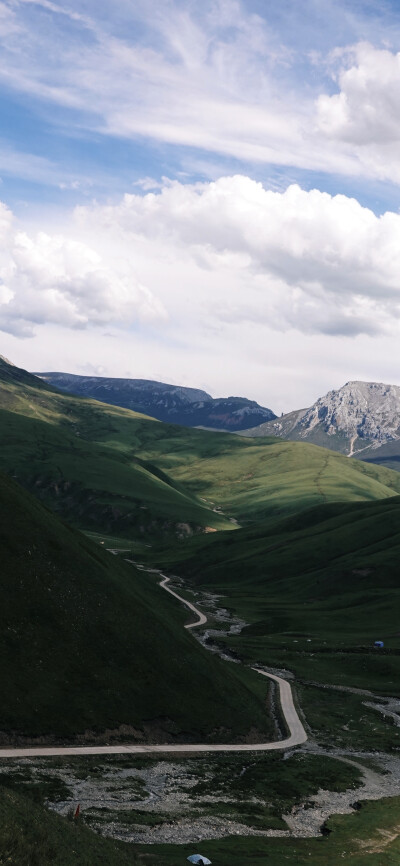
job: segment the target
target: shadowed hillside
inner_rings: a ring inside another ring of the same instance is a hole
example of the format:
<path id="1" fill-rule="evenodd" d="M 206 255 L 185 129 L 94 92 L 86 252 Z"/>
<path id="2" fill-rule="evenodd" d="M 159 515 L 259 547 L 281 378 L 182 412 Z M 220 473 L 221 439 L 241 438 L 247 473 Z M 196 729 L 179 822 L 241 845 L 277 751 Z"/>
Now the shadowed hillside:
<path id="1" fill-rule="evenodd" d="M 64 525 L 11 480 L 0 477 L 0 545 L 2 554 L 0 626 L 1 693 L 8 698 L 0 703 L 0 727 L 4 742 L 15 736 L 75 739 L 86 731 L 89 742 L 109 728 L 106 740 L 113 736 L 152 741 L 196 740 L 244 736 L 251 727 L 270 732 L 257 675 L 249 672 L 249 677 L 204 650 L 183 627 L 187 615 L 179 604 L 156 585 L 155 580 L 118 559 Z"/>

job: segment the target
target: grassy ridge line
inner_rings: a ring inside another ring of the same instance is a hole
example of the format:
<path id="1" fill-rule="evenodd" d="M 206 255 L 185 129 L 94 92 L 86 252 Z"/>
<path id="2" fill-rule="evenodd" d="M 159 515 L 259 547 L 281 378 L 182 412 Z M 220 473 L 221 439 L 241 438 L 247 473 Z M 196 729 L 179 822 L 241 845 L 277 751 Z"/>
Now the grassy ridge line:
<path id="1" fill-rule="evenodd" d="M 21 735 L 76 742 L 76 736 L 88 732 L 86 742 L 94 741 L 107 728 L 118 739 L 173 742 L 225 741 L 226 735 L 244 739 L 252 727 L 271 739 L 272 727 L 264 711 L 265 683 L 262 688 L 256 675 L 221 661 L 198 645 L 184 629 L 185 612 L 146 575 L 109 554 L 61 522 L 11 480 L 0 477 L 0 547 L 2 552 L 0 625 L 1 691 L 8 698 L 0 704 L 0 730 L 6 743 Z M 104 735 L 105 743 L 113 735 Z"/>
<path id="2" fill-rule="evenodd" d="M 254 590 L 288 592 L 298 600 L 305 600 L 316 588 L 316 582 L 323 572 L 326 578 L 318 591 L 320 599 L 335 597 L 339 587 L 346 591 L 350 590 L 349 584 L 339 577 L 340 571 L 355 567 L 351 586 L 382 586 L 382 577 L 387 587 L 398 588 L 398 556 L 400 544 L 400 497 L 394 496 L 381 500 L 370 502 L 331 503 L 309 509 L 271 525 L 262 522 L 240 529 L 231 537 L 224 533 L 208 538 L 194 539 L 186 545 L 181 561 L 185 572 L 201 584 L 213 583 L 231 587 L 242 585 L 245 578 L 247 588 Z M 328 581 L 328 566 L 333 566 L 336 574 L 335 583 Z M 180 555 L 178 548 L 171 552 L 171 559 Z"/>
<path id="3" fill-rule="evenodd" d="M 285 516 L 325 502 L 383 499 L 400 493 L 400 475 L 384 468 L 349 460 L 328 450 L 304 443 L 283 442 L 277 439 L 263 439 L 251 440 L 240 438 L 239 445 L 229 442 L 221 442 L 218 453 L 210 456 L 204 455 L 199 464 L 189 455 L 184 463 L 168 450 L 158 457 L 157 463 L 179 481 L 185 483 L 194 492 L 220 504 L 226 512 L 233 515 L 242 523 L 251 520 L 261 520 L 275 522 Z M 155 452 L 147 448 L 143 453 L 150 459 L 155 459 Z"/>

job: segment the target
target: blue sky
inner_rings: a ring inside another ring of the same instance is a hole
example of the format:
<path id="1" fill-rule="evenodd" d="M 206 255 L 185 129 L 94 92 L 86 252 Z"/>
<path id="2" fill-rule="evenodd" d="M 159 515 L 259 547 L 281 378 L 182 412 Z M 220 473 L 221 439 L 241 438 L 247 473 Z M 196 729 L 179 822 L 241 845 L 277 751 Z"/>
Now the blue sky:
<path id="1" fill-rule="evenodd" d="M 4 354 L 30 369 L 51 369 L 156 378 L 204 388 L 214 394 L 243 393 L 279 411 L 310 403 L 325 391 L 355 377 L 400 383 L 400 371 L 394 362 L 400 317 L 399 200 L 400 176 L 400 8 L 397 3 L 312 0 L 267 3 L 260 0 L 120 0 L 116 3 L 3 0 L 0 4 L 0 96 L 3 122 L 0 133 L 1 220 L 0 319 Z"/>
<path id="2" fill-rule="evenodd" d="M 143 177 L 206 180 L 222 174 L 242 173 L 281 187 L 294 182 L 355 196 L 377 211 L 398 206 L 398 193 L 390 179 L 363 165 L 341 171 L 343 160 L 317 155 L 307 160 L 307 140 L 290 150 L 283 127 L 294 117 L 312 121 L 312 105 L 319 95 L 337 93 L 335 60 L 329 55 L 363 41 L 395 52 L 400 46 L 400 9 L 399 4 L 286 0 L 280 4 L 221 2 L 120 2 L 116 4 L 89 2 L 54 3 L 13 0 L 0 4 L 3 37 L 0 99 L 3 119 L 0 152 L 4 199 L 14 207 L 41 205 L 42 200 L 60 207 L 81 203 L 84 198 L 105 200 L 122 193 Z M 207 108 L 224 108 L 228 112 L 253 107 L 253 124 L 244 135 L 232 124 L 236 140 L 227 142 L 213 119 L 207 120 Z M 272 137 L 271 146 L 259 126 L 264 112 L 281 119 L 283 129 Z M 198 103 L 199 126 L 205 128 L 207 141 L 203 148 L 193 118 L 184 119 L 185 107 Z M 163 100 L 172 108 L 171 125 L 166 123 Z"/>

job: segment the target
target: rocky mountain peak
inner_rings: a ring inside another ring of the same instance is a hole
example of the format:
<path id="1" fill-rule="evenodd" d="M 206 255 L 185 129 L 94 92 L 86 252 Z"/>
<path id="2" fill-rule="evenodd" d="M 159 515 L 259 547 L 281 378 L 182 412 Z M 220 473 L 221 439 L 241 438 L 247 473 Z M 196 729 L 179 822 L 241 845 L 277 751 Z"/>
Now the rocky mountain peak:
<path id="1" fill-rule="evenodd" d="M 300 426 L 305 436 L 318 425 L 330 436 L 341 432 L 351 439 L 361 438 L 371 440 L 379 444 L 394 439 L 400 438 L 400 387 L 382 383 L 355 381 L 349 381 L 342 388 L 328 392 L 325 396 L 318 399 L 310 409 L 306 410 L 300 422 Z"/>

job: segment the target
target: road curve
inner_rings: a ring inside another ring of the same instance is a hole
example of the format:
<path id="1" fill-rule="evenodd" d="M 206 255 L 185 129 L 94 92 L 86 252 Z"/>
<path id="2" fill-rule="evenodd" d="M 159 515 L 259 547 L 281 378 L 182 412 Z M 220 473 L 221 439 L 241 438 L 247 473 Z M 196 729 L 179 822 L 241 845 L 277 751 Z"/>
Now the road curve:
<path id="1" fill-rule="evenodd" d="M 177 593 L 168 587 L 167 584 L 170 580 L 170 578 L 162 575 L 163 579 L 159 585 L 176 598 L 180 601 L 194 613 L 198 618 L 197 620 L 192 623 L 185 625 L 185 629 L 191 629 L 198 626 L 203 625 L 207 622 L 207 617 L 202 613 L 191 603 L 177 594 Z"/>
<path id="2" fill-rule="evenodd" d="M 238 752 L 280 750 L 290 748 L 303 743 L 307 740 L 307 735 L 294 705 L 292 692 L 289 682 L 282 678 L 257 667 L 252 667 L 254 671 L 276 682 L 279 687 L 281 709 L 290 733 L 289 737 L 284 740 L 258 744 L 165 744 L 157 745 L 145 744 L 62 747 L 0 748 L 0 758 L 41 757 L 87 755 L 140 754 L 185 753 Z M 188 629 L 203 625 L 207 622 L 207 617 L 203 614 L 192 604 L 167 586 L 170 579 L 163 574 L 160 586 L 171 594 L 191 610 L 199 618 L 184 627 Z"/>

